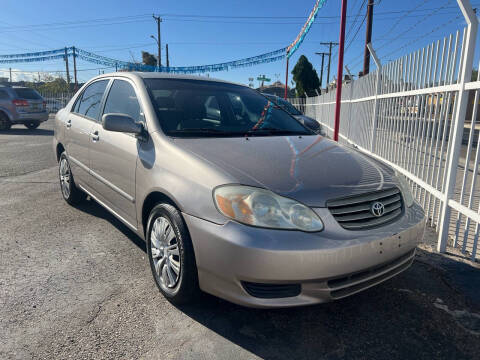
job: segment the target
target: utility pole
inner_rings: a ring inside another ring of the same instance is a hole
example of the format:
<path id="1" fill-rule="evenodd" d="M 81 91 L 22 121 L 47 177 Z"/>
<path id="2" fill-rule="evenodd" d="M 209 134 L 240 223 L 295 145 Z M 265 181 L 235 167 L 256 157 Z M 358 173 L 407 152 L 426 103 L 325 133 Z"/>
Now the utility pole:
<path id="1" fill-rule="evenodd" d="M 169 51 L 168 44 L 166 44 L 166 66 L 169 67 Z"/>
<path id="2" fill-rule="evenodd" d="M 74 90 L 76 91 L 78 88 L 77 75 L 76 58 L 76 54 L 75 47 L 73 47 L 73 57 L 74 75 Z"/>
<path id="3" fill-rule="evenodd" d="M 11 84 L 12 82 L 12 70 L 13 69 L 9 68 L 10 82 Z"/>
<path id="4" fill-rule="evenodd" d="M 69 86 L 70 84 L 70 77 L 69 72 L 68 55 L 68 51 L 66 46 L 65 49 L 65 53 L 64 57 L 66 65 L 66 72 L 67 82 Z M 69 88 L 70 90 L 70 87 Z"/>
<path id="5" fill-rule="evenodd" d="M 160 24 L 162 21 L 161 17 L 153 15 L 152 15 L 155 20 L 156 20 L 157 24 L 157 35 L 158 53 L 158 59 L 157 63 L 160 71 L 161 63 L 161 37 Z"/>
<path id="6" fill-rule="evenodd" d="M 321 52 L 317 52 L 314 54 L 321 55 L 322 57 L 321 65 L 320 76 L 320 92 L 322 89 L 323 74 L 324 66 L 324 59 L 325 55 L 329 55 L 329 53 Z"/>
<path id="7" fill-rule="evenodd" d="M 370 59 L 370 53 L 368 49 L 367 44 L 371 43 L 372 31 L 373 16 L 373 12 L 374 0 L 368 0 L 367 11 L 366 35 L 365 46 L 364 54 L 363 75 L 367 75 L 369 73 Z"/>
<path id="8" fill-rule="evenodd" d="M 337 45 L 340 43 L 331 41 L 329 42 L 322 42 L 319 44 L 329 46 L 329 51 L 328 55 L 329 57 L 327 69 L 327 84 L 326 82 L 327 91 L 328 93 L 328 88 L 330 76 L 331 54 L 332 56 L 332 47 Z"/>

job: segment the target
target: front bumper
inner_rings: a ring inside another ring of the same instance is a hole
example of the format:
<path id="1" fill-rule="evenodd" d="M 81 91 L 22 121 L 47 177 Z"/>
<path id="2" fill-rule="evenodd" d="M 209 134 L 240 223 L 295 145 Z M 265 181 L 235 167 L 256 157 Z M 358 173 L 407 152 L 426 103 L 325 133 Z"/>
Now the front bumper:
<path id="1" fill-rule="evenodd" d="M 425 223 L 424 212 L 418 204 L 413 204 L 397 221 L 379 228 L 361 231 L 349 231 L 341 228 L 326 208 L 314 209 L 320 216 L 326 226 L 322 232 L 312 233 L 254 228 L 230 221 L 223 225 L 218 225 L 184 213 L 183 215 L 189 229 L 194 247 L 198 271 L 200 288 L 204 291 L 238 304 L 253 307 L 287 307 L 326 302 L 348 296 L 384 281 L 406 269 L 412 263 L 416 246 L 423 238 Z M 289 297 L 265 298 L 251 295 L 247 288 L 246 283 L 273 285 L 292 284 L 299 287 L 299 293 Z"/>
<path id="2" fill-rule="evenodd" d="M 14 124 L 22 124 L 34 121 L 37 122 L 43 122 L 47 121 L 49 116 L 47 111 L 41 111 L 43 112 L 31 113 L 17 113 L 16 115 L 11 122 Z"/>

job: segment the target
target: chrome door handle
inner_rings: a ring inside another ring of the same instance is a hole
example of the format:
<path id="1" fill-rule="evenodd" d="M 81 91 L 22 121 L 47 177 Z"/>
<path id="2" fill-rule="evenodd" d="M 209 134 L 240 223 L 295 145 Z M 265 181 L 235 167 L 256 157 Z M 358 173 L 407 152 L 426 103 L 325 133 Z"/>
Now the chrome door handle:
<path id="1" fill-rule="evenodd" d="M 71 121 L 72 120 L 68 120 L 65 125 L 67 127 L 65 128 L 70 128 L 72 126 Z"/>
<path id="2" fill-rule="evenodd" d="M 95 133 L 90 133 L 90 134 L 92 141 L 96 142 L 97 140 L 98 142 L 99 138 L 98 131 L 93 132 Z"/>

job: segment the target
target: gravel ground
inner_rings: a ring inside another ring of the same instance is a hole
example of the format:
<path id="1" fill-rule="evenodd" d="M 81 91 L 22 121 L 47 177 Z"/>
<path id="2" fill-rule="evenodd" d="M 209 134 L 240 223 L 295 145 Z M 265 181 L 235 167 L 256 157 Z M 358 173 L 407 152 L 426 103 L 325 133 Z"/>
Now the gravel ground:
<path id="1" fill-rule="evenodd" d="M 465 261 L 456 253 L 445 256 L 432 253 L 429 245 L 423 245 L 415 262 L 409 270 L 383 284 L 349 298 L 323 305 L 281 310 L 254 310 L 240 307 L 204 294 L 195 305 L 178 308 L 165 301 L 155 286 L 148 265 L 143 241 L 92 200 L 76 208 L 69 206 L 62 200 L 56 176 L 56 166 L 51 147 L 51 120 L 35 131 L 14 127 L 11 132 L 0 133 L 0 340 L 0 359 L 7 359 L 98 359 L 252 359 L 256 358 L 283 359 L 301 358 L 310 359 L 479 359 L 480 349 L 480 265 Z M 433 240 L 433 233 L 427 229 L 427 239 Z"/>

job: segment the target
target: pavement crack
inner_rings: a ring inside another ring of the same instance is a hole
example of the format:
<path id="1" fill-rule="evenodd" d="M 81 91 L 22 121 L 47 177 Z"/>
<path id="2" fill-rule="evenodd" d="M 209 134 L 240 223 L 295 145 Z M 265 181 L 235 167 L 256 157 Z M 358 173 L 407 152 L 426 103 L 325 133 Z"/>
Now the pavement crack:
<path id="1" fill-rule="evenodd" d="M 97 307 L 93 314 L 86 321 L 87 324 L 91 324 L 99 315 L 100 314 L 105 303 L 106 303 L 109 301 L 119 293 L 116 291 L 107 296 L 103 299 L 97 304 Z"/>

